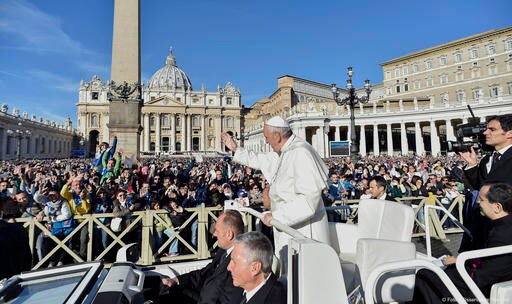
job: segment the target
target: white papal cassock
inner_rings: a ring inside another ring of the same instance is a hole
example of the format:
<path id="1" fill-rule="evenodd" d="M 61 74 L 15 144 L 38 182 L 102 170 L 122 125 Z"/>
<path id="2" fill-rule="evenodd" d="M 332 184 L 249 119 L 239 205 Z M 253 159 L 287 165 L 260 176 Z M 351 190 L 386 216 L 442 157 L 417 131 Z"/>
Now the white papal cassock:
<path id="1" fill-rule="evenodd" d="M 329 232 L 327 216 L 321 197 L 322 189 L 327 187 L 328 169 L 319 155 L 309 143 L 293 134 L 282 148 L 280 154 L 275 152 L 257 153 L 238 147 L 232 160 L 256 169 L 260 169 L 270 184 L 269 194 L 271 201 L 271 209 L 273 218 L 299 231 L 305 236 L 321 242 L 329 244 Z M 289 236 L 274 229 L 275 253 L 281 260 L 282 267 L 286 269 L 287 251 Z"/>

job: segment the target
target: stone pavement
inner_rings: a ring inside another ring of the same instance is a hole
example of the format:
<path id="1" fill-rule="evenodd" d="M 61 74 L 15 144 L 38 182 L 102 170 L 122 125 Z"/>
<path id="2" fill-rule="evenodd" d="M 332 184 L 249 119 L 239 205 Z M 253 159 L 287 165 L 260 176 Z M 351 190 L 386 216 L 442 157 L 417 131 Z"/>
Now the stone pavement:
<path id="1" fill-rule="evenodd" d="M 431 241 L 432 257 L 439 257 L 443 255 L 457 255 L 458 251 L 462 239 L 463 233 L 451 233 L 446 235 L 448 241 L 444 242 L 440 240 L 432 238 Z M 417 252 L 418 251 L 426 254 L 426 242 L 424 237 L 416 237 L 411 240 L 415 243 Z"/>

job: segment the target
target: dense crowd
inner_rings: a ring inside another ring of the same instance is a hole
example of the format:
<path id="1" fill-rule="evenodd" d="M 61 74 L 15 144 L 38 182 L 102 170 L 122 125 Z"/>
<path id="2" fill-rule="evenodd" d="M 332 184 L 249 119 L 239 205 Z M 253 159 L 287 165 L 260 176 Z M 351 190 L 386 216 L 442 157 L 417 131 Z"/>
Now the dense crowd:
<path id="1" fill-rule="evenodd" d="M 103 147 L 96 159 L 25 160 L 20 162 L 4 161 L 0 163 L 0 199 L 5 218 L 32 217 L 47 224 L 52 233 L 62 240 L 81 220 L 73 220 L 73 216 L 95 213 L 112 213 L 121 220 L 116 222 L 110 218 L 99 218 L 102 223 L 116 233 L 131 223 L 130 213 L 147 209 L 166 210 L 162 217 L 170 227 L 180 227 L 188 216 L 186 209 L 204 204 L 208 206 L 223 206 L 224 200 L 239 199 L 247 206 L 263 209 L 262 193 L 267 183 L 261 172 L 232 162 L 229 156 L 221 157 L 185 156 L 173 158 L 145 158 L 130 166 L 124 165 L 122 152 L 111 153 L 112 148 Z M 462 163 L 458 157 L 406 157 L 368 156 L 355 162 L 349 157 L 325 159 L 330 175 L 330 186 L 323 191 L 324 204 L 328 206 L 338 201 L 372 197 L 369 181 L 376 176 L 382 176 L 386 181 L 388 194 L 392 197 L 428 196 L 428 192 L 443 197 L 443 203 L 449 204 L 464 188 L 462 181 Z M 94 255 L 98 254 L 110 244 L 110 236 L 96 224 L 94 231 Z M 85 257 L 88 237 L 87 225 L 73 239 L 70 245 L 80 256 Z M 154 248 L 158 248 L 173 232 L 160 222 L 155 222 Z M 37 238 L 37 258 L 41 259 L 52 248 L 44 233 L 40 233 Z M 174 256 L 186 249 L 174 239 L 164 254 Z M 197 221 L 194 221 L 186 234 L 193 246 L 197 246 Z M 140 230 L 136 226 L 126 236 L 126 241 L 140 241 Z M 62 252 L 51 260 L 49 265 L 66 262 L 66 254 Z"/>

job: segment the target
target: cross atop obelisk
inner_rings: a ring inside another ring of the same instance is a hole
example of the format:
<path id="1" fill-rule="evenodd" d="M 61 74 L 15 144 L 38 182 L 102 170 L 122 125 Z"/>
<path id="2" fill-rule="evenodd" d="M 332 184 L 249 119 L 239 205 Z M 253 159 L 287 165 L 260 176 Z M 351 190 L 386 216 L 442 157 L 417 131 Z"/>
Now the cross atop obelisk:
<path id="1" fill-rule="evenodd" d="M 115 135 L 118 137 L 118 148 L 124 150 L 126 156 L 134 158 L 138 157 L 140 145 L 141 117 L 140 110 L 142 103 L 140 80 L 140 0 L 115 0 L 114 7 L 114 18 L 113 37 L 112 56 L 111 77 L 109 97 L 110 102 L 108 127 L 111 138 Z"/>

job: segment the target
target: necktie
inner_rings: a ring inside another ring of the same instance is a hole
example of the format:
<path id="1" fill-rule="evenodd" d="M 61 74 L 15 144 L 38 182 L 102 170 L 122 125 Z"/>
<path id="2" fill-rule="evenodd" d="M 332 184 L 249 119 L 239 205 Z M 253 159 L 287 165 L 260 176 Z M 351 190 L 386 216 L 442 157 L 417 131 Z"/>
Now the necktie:
<path id="1" fill-rule="evenodd" d="M 491 169 L 492 171 L 495 166 L 498 160 L 500 159 L 501 155 L 499 152 L 495 151 L 493 154 L 493 157 L 491 165 Z"/>
<path id="2" fill-rule="evenodd" d="M 246 304 L 247 302 L 246 294 L 244 292 L 242 300 L 240 303 L 241 304 Z"/>

